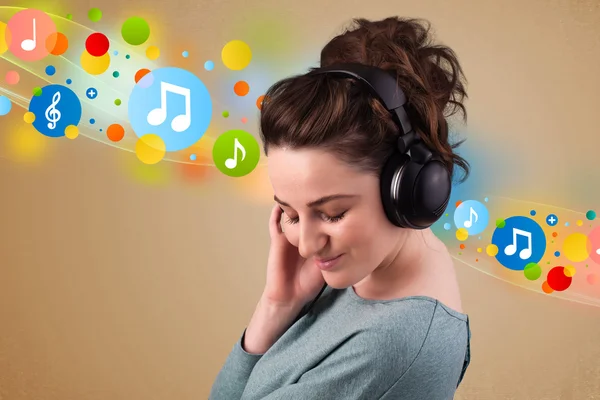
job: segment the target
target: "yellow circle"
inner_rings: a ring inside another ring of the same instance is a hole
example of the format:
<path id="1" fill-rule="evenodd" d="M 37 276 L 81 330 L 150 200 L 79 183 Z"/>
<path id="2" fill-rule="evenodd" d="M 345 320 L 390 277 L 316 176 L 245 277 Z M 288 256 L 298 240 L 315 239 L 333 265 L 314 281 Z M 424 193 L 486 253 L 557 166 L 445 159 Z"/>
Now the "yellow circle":
<path id="1" fill-rule="evenodd" d="M 477 248 L 477 252 L 480 253 L 482 252 L 482 248 Z"/>
<path id="2" fill-rule="evenodd" d="M 248 66 L 252 58 L 252 53 L 250 47 L 244 42 L 240 40 L 234 40 L 229 42 L 223 47 L 221 55 L 224 65 L 228 68 L 232 70 L 242 70 Z"/>
<path id="3" fill-rule="evenodd" d="M 565 276 L 569 277 L 573 277 L 575 275 L 576 271 L 576 269 L 571 265 L 569 265 L 564 268 L 564 272 Z"/>
<path id="4" fill-rule="evenodd" d="M 579 233 L 573 233 L 566 237 L 563 243 L 563 253 L 567 259 L 573 262 L 579 262 L 583 261 L 587 259 L 589 255 L 588 250 L 588 243 L 589 239 L 585 234 Z"/>
<path id="5" fill-rule="evenodd" d="M 0 54 L 2 54 L 8 50 L 8 44 L 6 40 L 7 26 L 7 24 L 3 22 L 0 22 Z"/>
<path id="6" fill-rule="evenodd" d="M 80 62 L 82 67 L 88 74 L 93 75 L 99 75 L 105 72 L 109 68 L 110 64 L 110 56 L 108 52 L 103 55 L 104 56 L 97 57 L 90 55 L 85 49 L 81 55 Z"/>
<path id="7" fill-rule="evenodd" d="M 146 55 L 148 59 L 152 60 L 156 60 L 160 55 L 160 51 L 158 47 L 154 46 L 149 46 L 146 51 Z"/>
<path id="8" fill-rule="evenodd" d="M 136 154 L 139 160 L 146 164 L 155 164 L 161 161 L 164 157 L 166 153 L 166 147 L 164 142 L 161 137 L 155 134 L 147 134 L 138 139 L 135 148 Z"/>
<path id="9" fill-rule="evenodd" d="M 35 114 L 31 112 L 26 112 L 23 118 L 26 123 L 31 124 L 35 121 Z"/>
<path id="10" fill-rule="evenodd" d="M 459 228 L 456 232 L 456 237 L 459 241 L 463 241 L 467 240 L 468 236 L 468 232 L 467 229 L 463 228 Z"/>
<path id="11" fill-rule="evenodd" d="M 578 226 L 582 226 L 583 225 L 583 221 L 581 220 L 577 220 L 576 223 Z"/>
<path id="12" fill-rule="evenodd" d="M 497 245 L 491 244 L 486 247 L 486 252 L 488 256 L 496 256 L 498 253 L 498 247 L 496 246 Z"/>
<path id="13" fill-rule="evenodd" d="M 70 125 L 65 128 L 65 136 L 70 139 L 74 139 L 79 136 L 79 131 L 76 125 Z"/>

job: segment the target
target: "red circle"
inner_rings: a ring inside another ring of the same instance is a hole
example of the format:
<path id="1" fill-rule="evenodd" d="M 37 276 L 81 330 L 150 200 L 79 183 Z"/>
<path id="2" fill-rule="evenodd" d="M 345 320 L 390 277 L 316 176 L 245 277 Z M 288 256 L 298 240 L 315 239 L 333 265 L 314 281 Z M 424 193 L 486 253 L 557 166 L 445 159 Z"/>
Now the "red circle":
<path id="1" fill-rule="evenodd" d="M 109 40 L 104 34 L 100 33 L 93 33 L 86 39 L 85 46 L 88 53 L 93 56 L 98 57 L 102 56 L 108 52 L 109 46 Z"/>
<path id="2" fill-rule="evenodd" d="M 570 287 L 572 281 L 571 277 L 565 275 L 564 271 L 564 267 L 558 266 L 553 268 L 548 272 L 547 279 L 548 284 L 553 290 L 558 291 L 564 291 Z"/>

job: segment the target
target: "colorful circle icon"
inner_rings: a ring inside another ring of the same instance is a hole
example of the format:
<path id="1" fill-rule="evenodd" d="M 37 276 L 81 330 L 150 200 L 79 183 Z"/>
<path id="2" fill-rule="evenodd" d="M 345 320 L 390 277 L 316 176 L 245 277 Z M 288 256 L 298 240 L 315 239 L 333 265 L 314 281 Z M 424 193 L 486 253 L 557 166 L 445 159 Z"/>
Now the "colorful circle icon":
<path id="1" fill-rule="evenodd" d="M 35 119 L 33 123 L 34 128 L 44 135 L 50 137 L 61 137 L 65 135 L 65 129 L 70 126 L 78 126 L 82 115 L 82 109 L 80 101 L 73 91 L 65 86 L 53 84 L 42 88 L 40 96 L 33 96 L 30 103 L 29 110 L 35 115 Z"/>
<path id="2" fill-rule="evenodd" d="M 86 90 L 86 97 L 89 99 L 94 99 L 98 96 L 98 92 L 95 88 L 91 87 Z"/>
<path id="3" fill-rule="evenodd" d="M 49 55 L 55 44 L 57 35 L 56 26 L 49 15 L 39 10 L 33 9 L 25 9 L 14 14 L 8 22 L 7 27 L 11 37 L 7 39 L 9 49 L 14 56 L 23 61 L 38 61 Z"/>
<path id="4" fill-rule="evenodd" d="M 488 224 L 489 220 L 489 213 L 486 207 L 481 202 L 474 200 L 468 200 L 461 203 L 454 212 L 454 221 L 457 229 L 464 228 L 466 229 L 469 235 L 476 235 L 484 231 Z"/>
<path id="5" fill-rule="evenodd" d="M 554 226 L 558 224 L 558 217 L 554 214 L 549 214 L 546 218 L 546 223 L 550 226 Z"/>
<path id="6" fill-rule="evenodd" d="M 254 137 L 249 133 L 243 130 L 234 129 L 221 134 L 217 139 L 213 148 L 213 160 L 217 168 L 224 174 L 231 177 L 241 177 L 247 175 L 253 171 L 257 165 L 260 159 L 260 146 Z"/>
<path id="7" fill-rule="evenodd" d="M 155 134 L 161 137 L 166 147 L 166 151 L 178 151 L 194 145 L 205 133 L 209 126 L 212 115 L 212 102 L 209 91 L 201 80 L 190 72 L 183 69 L 172 67 L 154 69 L 151 74 L 147 74 L 134 86 L 128 104 L 128 113 L 132 128 L 138 137 L 142 137 L 147 134 Z"/>
<path id="8" fill-rule="evenodd" d="M 543 230 L 538 223 L 528 217 L 518 216 L 514 216 L 506 219 L 503 227 L 497 227 L 494 231 L 492 237 L 492 244 L 498 248 L 498 252 L 495 256 L 499 263 L 509 269 L 514 270 L 524 270 L 525 266 L 530 263 L 538 263 L 544 255 L 546 250 L 546 238 Z"/>

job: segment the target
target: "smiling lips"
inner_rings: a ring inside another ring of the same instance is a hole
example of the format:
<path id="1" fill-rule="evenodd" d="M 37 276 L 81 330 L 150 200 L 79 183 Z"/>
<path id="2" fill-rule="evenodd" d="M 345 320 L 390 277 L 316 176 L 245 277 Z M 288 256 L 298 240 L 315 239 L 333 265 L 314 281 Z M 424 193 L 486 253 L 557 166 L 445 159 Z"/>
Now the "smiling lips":
<path id="1" fill-rule="evenodd" d="M 332 268 L 336 265 L 337 265 L 343 255 L 344 254 L 331 258 L 325 258 L 327 259 L 319 258 L 314 258 L 316 266 L 322 270 L 328 270 Z"/>

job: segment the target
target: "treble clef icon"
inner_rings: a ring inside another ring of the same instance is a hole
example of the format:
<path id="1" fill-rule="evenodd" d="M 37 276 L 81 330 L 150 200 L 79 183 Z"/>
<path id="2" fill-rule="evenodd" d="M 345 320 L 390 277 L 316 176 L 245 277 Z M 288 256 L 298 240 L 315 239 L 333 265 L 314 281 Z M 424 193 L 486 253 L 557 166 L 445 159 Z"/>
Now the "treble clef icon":
<path id="1" fill-rule="evenodd" d="M 55 107 L 59 102 L 61 98 L 60 92 L 57 91 L 53 96 L 51 105 L 46 109 L 45 114 L 46 119 L 49 121 L 48 126 L 49 129 L 55 129 L 57 122 L 61 119 L 61 115 L 60 111 Z"/>

